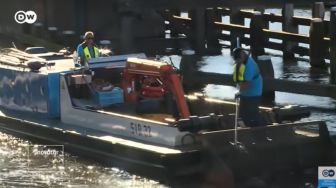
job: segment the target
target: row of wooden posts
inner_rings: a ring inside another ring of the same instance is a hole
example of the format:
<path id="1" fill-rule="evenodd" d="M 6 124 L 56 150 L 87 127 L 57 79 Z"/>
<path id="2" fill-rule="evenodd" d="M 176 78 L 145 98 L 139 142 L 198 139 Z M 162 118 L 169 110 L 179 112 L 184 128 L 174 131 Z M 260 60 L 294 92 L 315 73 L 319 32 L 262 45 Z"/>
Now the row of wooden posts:
<path id="1" fill-rule="evenodd" d="M 323 3 L 315 3 L 313 10 L 313 18 L 302 17 L 294 16 L 294 8 L 293 4 L 285 4 L 282 10 L 282 15 L 261 13 L 262 11 L 252 11 L 240 10 L 238 7 L 229 9 L 224 8 L 208 9 L 199 9 L 189 12 L 189 18 L 181 17 L 181 11 L 162 11 L 162 15 L 169 23 L 166 28 L 171 30 L 171 39 L 160 37 L 157 41 L 159 47 L 167 48 L 176 46 L 184 48 L 175 44 L 191 45 L 195 49 L 197 54 L 209 54 L 212 50 L 216 53 L 220 53 L 223 46 L 220 40 L 228 41 L 235 45 L 230 47 L 235 48 L 236 38 L 239 37 L 242 43 L 249 46 L 254 56 L 259 56 L 264 54 L 264 48 L 268 48 L 283 51 L 284 62 L 294 58 L 294 54 L 309 56 L 310 62 L 312 67 L 317 67 L 328 68 L 325 59 L 330 59 L 330 75 L 332 83 L 336 83 L 336 7 L 330 9 L 330 21 L 324 19 L 325 12 Z M 274 91 L 278 91 L 336 98 L 336 84 L 319 84 L 317 83 L 275 79 L 272 74 L 273 68 L 269 67 L 271 64 L 269 59 L 261 62 L 258 62 L 262 69 L 266 68 L 267 75 L 263 75 L 264 79 L 264 94 L 267 93 L 274 98 Z M 78 38 L 73 31 L 63 31 L 60 36 L 58 29 L 54 27 L 49 27 L 45 35 L 42 25 L 35 24 L 34 27 L 23 27 L 25 32 L 21 33 L 7 27 L 0 27 L 0 33 L 16 38 L 23 43 L 47 47 L 52 50 L 61 48 L 73 42 L 78 42 Z M 232 75 L 197 71 L 191 66 L 196 59 L 192 59 L 186 62 L 180 62 L 185 67 L 181 71 L 184 76 L 184 81 L 191 83 L 191 85 L 214 84 L 235 86 L 232 80 Z M 281 22 L 283 31 L 272 31 L 267 26 L 269 22 Z M 298 25 L 310 26 L 310 31 L 309 35 L 298 34 Z M 230 16 L 230 24 L 222 23 L 222 16 Z M 252 19 L 248 28 L 244 24 L 244 18 Z M 268 40 L 271 38 L 283 40 L 281 44 Z M 298 43 L 304 43 L 309 45 L 310 47 L 299 46 Z M 151 49 L 157 50 L 156 45 L 149 45 Z M 146 38 L 146 42 L 150 44 L 151 39 Z M 188 59 L 189 57 L 182 56 L 182 60 Z M 56 42 L 64 45 L 58 45 L 53 42 Z M 249 37 L 245 36 L 249 33 Z"/>
<path id="2" fill-rule="evenodd" d="M 222 40 L 231 42 L 231 48 L 235 47 L 237 37 L 240 37 L 241 43 L 250 46 L 251 53 L 256 57 L 265 53 L 264 49 L 267 48 L 283 51 L 284 62 L 287 62 L 295 57 L 295 53 L 301 56 L 309 56 L 309 61 L 312 67 L 327 68 L 326 59 L 330 59 L 330 77 L 332 83 L 336 83 L 336 7 L 330 9 L 330 20 L 324 20 L 325 10 L 323 2 L 318 2 L 314 4 L 312 11 L 312 18 L 304 17 L 294 16 L 294 4 L 284 4 L 281 15 L 277 14 L 263 13 L 259 11 L 253 11 L 241 10 L 237 8 L 220 8 L 201 10 L 195 10 L 188 13 L 189 17 L 182 17 L 180 11 L 167 11 L 164 18 L 169 21 L 168 28 L 170 29 L 172 37 L 181 36 L 180 34 L 184 34 L 192 43 L 193 48 L 199 53 L 214 50 L 221 50 L 222 46 L 220 42 Z M 269 30 L 268 22 L 278 22 L 282 23 L 282 31 Z M 299 34 L 298 29 L 299 25 L 310 26 L 309 35 Z M 230 23 L 222 23 L 222 16 L 230 16 Z M 245 18 L 251 19 L 249 27 L 244 25 Z M 283 41 L 280 44 L 269 39 L 278 39 Z M 298 44 L 299 43 L 308 44 L 309 48 Z"/>

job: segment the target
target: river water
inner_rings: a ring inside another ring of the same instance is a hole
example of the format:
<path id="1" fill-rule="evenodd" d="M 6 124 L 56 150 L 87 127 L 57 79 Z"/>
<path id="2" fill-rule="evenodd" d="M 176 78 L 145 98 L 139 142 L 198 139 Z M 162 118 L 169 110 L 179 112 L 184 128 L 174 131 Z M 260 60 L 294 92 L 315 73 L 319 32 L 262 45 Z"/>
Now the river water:
<path id="1" fill-rule="evenodd" d="M 58 154 L 47 158 L 36 155 L 32 155 L 32 152 L 39 150 L 41 146 L 34 144 L 29 141 L 17 138 L 7 134 L 0 133 L 0 187 L 85 187 L 130 187 L 134 188 L 141 187 L 167 187 L 158 182 L 134 175 L 117 168 L 101 166 L 93 161 L 87 160 L 80 157 L 65 153 Z M 302 121 L 315 120 L 325 120 L 330 131 L 336 132 L 336 116 L 335 112 L 336 100 L 326 97 L 319 97 L 279 92 L 276 92 L 276 103 L 281 104 L 297 104 L 315 107 L 312 113 L 311 117 L 303 119 Z M 295 64 L 283 64 L 282 57 L 272 56 L 272 61 L 275 71 L 275 78 L 304 81 L 314 81 L 320 83 L 328 83 L 328 76 L 322 72 L 316 72 L 312 73 L 308 62 L 304 61 L 300 61 Z M 208 72 L 231 73 L 232 61 L 229 55 L 229 51 L 224 49 L 222 56 L 211 56 L 203 57 L 204 66 L 200 70 Z M 233 99 L 233 94 L 236 88 L 225 86 L 213 85 L 209 85 L 204 88 L 203 92 L 208 96 L 223 99 Z M 294 15 L 303 16 L 311 16 L 311 10 L 296 10 Z M 271 23 L 270 28 L 274 30 L 281 30 L 281 24 Z M 180 56 L 170 56 L 174 63 L 178 66 L 180 60 Z M 300 33 L 308 33 L 308 27 L 299 27 Z M 280 9 L 267 9 L 266 12 L 281 13 Z M 276 51 L 268 50 L 268 52 L 275 54 L 280 53 Z M 223 17 L 224 22 L 228 21 L 226 17 Z M 245 24 L 250 23 L 247 19 Z M 168 59 L 166 56 L 162 59 Z"/>

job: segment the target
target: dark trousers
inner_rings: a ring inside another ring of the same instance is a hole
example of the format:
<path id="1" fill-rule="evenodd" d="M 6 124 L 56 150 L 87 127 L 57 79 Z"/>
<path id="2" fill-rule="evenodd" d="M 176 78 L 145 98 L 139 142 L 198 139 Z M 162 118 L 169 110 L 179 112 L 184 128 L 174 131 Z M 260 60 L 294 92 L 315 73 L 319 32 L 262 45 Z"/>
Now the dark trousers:
<path id="1" fill-rule="evenodd" d="M 253 97 L 247 96 L 242 96 L 240 97 L 239 112 L 240 116 L 246 126 L 251 127 L 264 126 L 264 125 L 261 120 L 261 117 L 259 111 L 259 107 L 261 99 L 261 97 L 259 96 L 251 96 Z"/>

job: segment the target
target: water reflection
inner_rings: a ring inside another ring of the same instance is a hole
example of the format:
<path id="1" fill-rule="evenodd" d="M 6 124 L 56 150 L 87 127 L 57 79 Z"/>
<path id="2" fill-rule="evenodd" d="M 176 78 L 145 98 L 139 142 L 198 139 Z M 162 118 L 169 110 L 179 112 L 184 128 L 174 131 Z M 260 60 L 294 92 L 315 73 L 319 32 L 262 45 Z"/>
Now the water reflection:
<path id="1" fill-rule="evenodd" d="M 64 164 L 53 161 L 50 163 L 40 164 L 46 162 L 39 156 L 30 155 L 29 159 L 27 147 L 31 146 L 36 148 L 37 145 L 33 145 L 28 141 L 16 138 L 7 134 L 0 133 L 0 187 L 135 187 L 166 187 L 157 182 L 133 175 L 117 168 L 109 168 L 98 165 L 91 161 L 85 161 L 74 156 L 65 153 L 64 158 Z"/>

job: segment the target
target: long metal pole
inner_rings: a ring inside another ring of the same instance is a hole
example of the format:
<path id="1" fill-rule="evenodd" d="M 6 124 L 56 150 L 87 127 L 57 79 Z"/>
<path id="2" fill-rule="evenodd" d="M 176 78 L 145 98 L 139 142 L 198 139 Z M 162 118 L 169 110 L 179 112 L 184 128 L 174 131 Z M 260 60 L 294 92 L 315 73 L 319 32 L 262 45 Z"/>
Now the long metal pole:
<path id="1" fill-rule="evenodd" d="M 235 121 L 234 136 L 234 144 L 237 145 L 238 141 L 238 136 L 237 131 L 238 125 L 239 109 L 239 97 L 237 97 L 236 100 L 236 108 L 235 117 Z"/>

